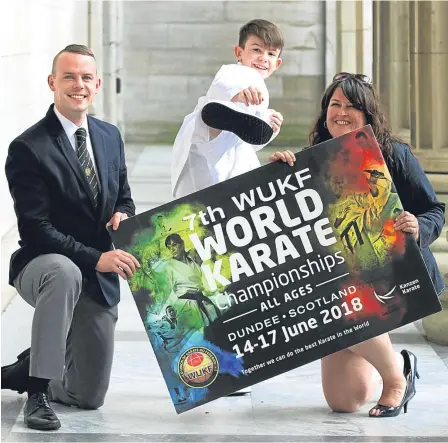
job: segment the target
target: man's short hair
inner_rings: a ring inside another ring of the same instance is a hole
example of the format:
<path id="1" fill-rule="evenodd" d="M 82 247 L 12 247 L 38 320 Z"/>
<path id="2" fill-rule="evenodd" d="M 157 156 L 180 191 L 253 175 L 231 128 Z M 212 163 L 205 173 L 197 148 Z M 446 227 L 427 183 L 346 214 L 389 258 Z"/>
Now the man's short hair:
<path id="1" fill-rule="evenodd" d="M 168 247 L 168 243 L 184 244 L 184 242 L 180 236 L 179 234 L 175 233 L 166 237 L 165 242 L 165 246 Z"/>
<path id="2" fill-rule="evenodd" d="M 61 54 L 66 52 L 75 54 L 86 55 L 91 57 L 95 60 L 95 57 L 92 51 L 87 47 L 83 45 L 75 44 L 70 44 L 63 49 L 57 53 L 53 60 L 52 69 L 52 75 L 54 76 L 56 73 L 56 66 L 57 60 Z"/>
<path id="3" fill-rule="evenodd" d="M 366 139 L 367 141 L 368 137 L 363 131 L 359 131 L 355 136 L 356 139 L 358 139 L 362 137 Z"/>
<path id="4" fill-rule="evenodd" d="M 258 37 L 267 47 L 277 49 L 281 52 L 284 46 L 284 38 L 279 28 L 274 24 L 268 21 L 261 19 L 255 19 L 247 23 L 240 28 L 239 35 L 239 45 L 242 49 L 251 35 Z"/>

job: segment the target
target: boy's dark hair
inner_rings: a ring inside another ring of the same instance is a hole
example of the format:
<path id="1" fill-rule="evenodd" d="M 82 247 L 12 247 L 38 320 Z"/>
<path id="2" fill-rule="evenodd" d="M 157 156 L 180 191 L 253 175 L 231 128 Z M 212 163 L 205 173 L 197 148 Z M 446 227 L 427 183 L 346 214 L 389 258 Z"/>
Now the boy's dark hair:
<path id="1" fill-rule="evenodd" d="M 60 51 L 56 55 L 53 60 L 52 69 L 52 75 L 54 76 L 56 73 L 56 65 L 58 57 L 63 53 L 67 52 L 69 53 L 85 55 L 89 56 L 95 59 L 95 57 L 92 51 L 87 47 L 83 45 L 75 44 L 70 44 Z"/>
<path id="2" fill-rule="evenodd" d="M 165 239 L 165 245 L 167 248 L 169 243 L 184 244 L 184 242 L 180 236 L 179 234 L 175 233 L 170 235 Z"/>
<path id="3" fill-rule="evenodd" d="M 256 36 L 261 39 L 266 46 L 270 48 L 280 49 L 280 53 L 283 49 L 284 45 L 284 38 L 279 28 L 274 24 L 268 21 L 261 19 L 255 19 L 247 23 L 240 28 L 239 37 L 239 46 L 243 49 L 250 35 Z"/>

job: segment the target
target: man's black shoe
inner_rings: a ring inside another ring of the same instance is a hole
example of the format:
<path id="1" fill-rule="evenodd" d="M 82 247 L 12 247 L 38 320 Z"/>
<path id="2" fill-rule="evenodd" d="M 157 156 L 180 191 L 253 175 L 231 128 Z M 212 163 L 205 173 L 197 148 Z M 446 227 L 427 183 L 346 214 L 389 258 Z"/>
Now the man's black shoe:
<path id="1" fill-rule="evenodd" d="M 243 113 L 219 103 L 212 102 L 205 105 L 202 110 L 201 114 L 203 122 L 208 126 L 215 129 L 231 132 L 237 135 L 240 139 L 249 144 L 256 145 L 262 145 L 269 142 L 273 134 L 273 130 L 271 126 L 263 120 L 250 114 Z"/>
<path id="2" fill-rule="evenodd" d="M 61 424 L 58 418 L 51 407 L 49 402 L 47 393 L 43 392 L 39 392 L 31 395 L 28 399 L 25 405 L 24 412 L 24 423 L 30 428 L 40 430 L 55 430 L 60 428 Z"/>
<path id="3" fill-rule="evenodd" d="M 1 389 L 8 389 L 16 391 L 20 394 L 27 391 L 28 385 L 29 376 L 30 358 L 30 348 L 28 348 L 16 357 L 18 360 L 14 363 L 10 365 L 4 366 L 1 369 Z"/>

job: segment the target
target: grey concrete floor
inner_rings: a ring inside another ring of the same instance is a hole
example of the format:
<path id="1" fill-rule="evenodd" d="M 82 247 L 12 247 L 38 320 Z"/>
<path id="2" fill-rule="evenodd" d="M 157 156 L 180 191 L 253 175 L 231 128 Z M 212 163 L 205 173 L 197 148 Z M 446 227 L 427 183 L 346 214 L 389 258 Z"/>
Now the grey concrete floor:
<path id="1" fill-rule="evenodd" d="M 96 441 L 125 442 L 326 442 L 448 442 L 447 408 L 448 396 L 448 347 L 432 345 L 423 338 L 419 324 L 408 325 L 390 333 L 397 352 L 406 347 L 418 356 L 421 379 L 417 386 L 418 393 L 410 404 L 408 413 L 391 419 L 372 419 L 366 415 L 380 394 L 381 386 L 370 403 L 354 414 L 338 414 L 331 412 L 327 406 L 321 390 L 319 361 L 253 386 L 251 394 L 239 397 L 225 397 L 180 415 L 176 415 L 128 286 L 123 284 L 122 301 L 119 306 L 119 319 L 117 327 L 115 356 L 110 389 L 104 406 L 96 411 L 86 411 L 55 404 L 54 408 L 62 423 L 61 429 L 54 432 L 40 432 L 27 429 L 23 423 L 23 406 L 26 396 L 2 390 L 2 442 L 92 442 Z M 127 157 L 131 186 L 139 213 L 170 200 L 169 163 L 170 149 L 166 147 L 127 146 Z M 20 351 L 29 346 L 33 310 L 19 297 L 15 297 L 2 316 L 2 365 L 12 362 Z"/>

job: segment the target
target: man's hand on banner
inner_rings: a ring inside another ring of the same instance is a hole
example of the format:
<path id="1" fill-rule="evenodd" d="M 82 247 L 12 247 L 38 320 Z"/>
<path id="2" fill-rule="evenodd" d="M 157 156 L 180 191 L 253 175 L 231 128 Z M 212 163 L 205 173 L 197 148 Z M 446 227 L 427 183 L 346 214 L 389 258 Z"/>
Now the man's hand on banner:
<path id="1" fill-rule="evenodd" d="M 112 225 L 113 229 L 113 230 L 117 230 L 120 222 L 128 218 L 128 216 L 126 213 L 116 212 L 109 221 L 106 225 L 106 227 Z"/>
<path id="2" fill-rule="evenodd" d="M 117 250 L 115 250 L 103 253 L 102 254 L 97 264 L 95 269 L 99 272 L 114 272 L 120 275 L 123 279 L 127 280 L 127 278 L 132 277 L 136 270 L 140 265 L 136 258 L 130 254 L 117 248 Z"/>
<path id="3" fill-rule="evenodd" d="M 294 153 L 289 150 L 281 152 L 279 151 L 269 156 L 268 160 L 270 163 L 274 162 L 278 160 L 283 160 L 281 161 L 286 162 L 291 166 L 293 166 L 296 160 Z"/>
<path id="4" fill-rule="evenodd" d="M 394 226 L 395 230 L 400 230 L 406 232 L 412 233 L 417 242 L 419 238 L 419 226 L 418 219 L 412 214 L 406 211 L 404 211 L 399 214 L 395 220 Z"/>

